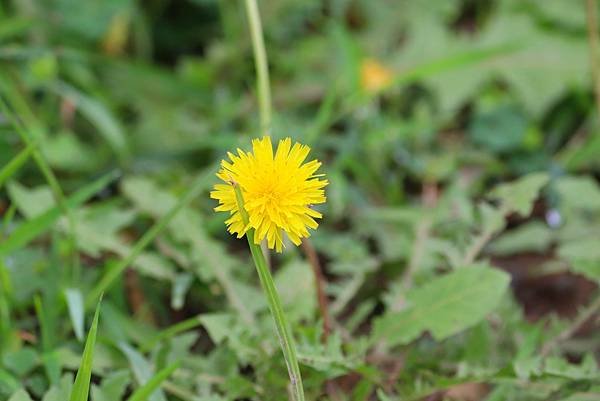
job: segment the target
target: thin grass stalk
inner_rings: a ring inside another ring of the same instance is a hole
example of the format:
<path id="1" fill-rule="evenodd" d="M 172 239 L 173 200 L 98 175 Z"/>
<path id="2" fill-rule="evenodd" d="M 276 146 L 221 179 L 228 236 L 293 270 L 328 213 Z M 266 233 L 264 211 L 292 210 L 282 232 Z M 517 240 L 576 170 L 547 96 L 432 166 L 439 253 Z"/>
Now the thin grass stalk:
<path id="1" fill-rule="evenodd" d="M 245 0 L 246 10 L 249 22 L 253 51 L 256 71 L 257 83 L 257 93 L 259 105 L 260 124 L 262 135 L 270 136 L 271 131 L 272 115 L 271 93 L 267 58 L 263 36 L 261 20 L 256 0 Z"/>
<path id="2" fill-rule="evenodd" d="M 35 145 L 33 143 L 26 146 L 26 148 L 21 151 L 3 167 L 0 171 L 0 189 L 6 181 L 21 168 L 24 163 L 28 160 L 32 153 Z"/>
<path id="3" fill-rule="evenodd" d="M 260 246 L 254 243 L 254 229 L 249 229 L 246 233 L 246 235 L 253 260 L 264 292 L 266 296 L 271 314 L 275 323 L 277 332 L 289 375 L 292 389 L 292 393 L 294 401 L 305 401 L 304 393 L 295 344 L 287 319 L 283 310 L 282 304 L 271 274 Z M 243 196 L 240 186 L 233 182 L 236 195 L 237 205 L 245 225 L 249 224 L 249 218 L 244 206 Z"/>
<path id="4" fill-rule="evenodd" d="M 2 261 L 0 259 L 0 359 L 3 355 L 3 351 L 11 331 L 11 312 L 10 297 L 12 293 L 12 288 L 8 271 Z"/>

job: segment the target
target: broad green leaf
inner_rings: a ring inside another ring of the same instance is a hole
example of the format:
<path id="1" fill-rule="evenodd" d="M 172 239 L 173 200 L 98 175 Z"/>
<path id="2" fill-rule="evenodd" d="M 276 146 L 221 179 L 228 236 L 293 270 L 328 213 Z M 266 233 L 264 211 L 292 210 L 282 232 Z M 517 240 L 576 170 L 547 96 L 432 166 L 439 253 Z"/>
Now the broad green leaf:
<path id="1" fill-rule="evenodd" d="M 178 360 L 178 362 L 173 363 L 161 370 L 142 386 L 135 391 L 126 401 L 144 401 L 148 400 L 155 390 L 159 388 L 162 383 L 177 369 L 178 369 L 181 364 Z"/>
<path id="2" fill-rule="evenodd" d="M 50 165 L 55 168 L 62 170 L 68 170 L 75 173 L 90 172 L 100 168 L 100 164 L 105 156 L 101 153 L 96 151 L 94 147 L 84 142 L 71 132 L 61 132 L 46 139 L 41 146 L 42 150 Z"/>
<path id="3" fill-rule="evenodd" d="M 407 308 L 399 312 L 391 312 L 383 315 L 375 324 L 374 335 L 375 339 L 384 341 L 391 346 L 408 343 L 417 338 L 425 331 L 429 331 L 436 340 L 440 341 L 476 324 L 496 308 L 507 288 L 510 280 L 509 275 L 499 270 L 483 266 L 474 265 L 462 268 L 435 279 L 421 287 L 410 290 L 407 295 Z"/>
<path id="4" fill-rule="evenodd" d="M 589 279 L 600 283 L 600 259 L 593 260 L 577 259 L 572 261 L 571 262 L 571 268 L 574 272 L 579 273 L 585 276 Z"/>
<path id="5" fill-rule="evenodd" d="M 543 173 L 533 173 L 520 178 L 515 181 L 497 186 L 491 193 L 491 197 L 500 200 L 503 208 L 510 212 L 516 212 L 523 216 L 528 216 L 531 212 L 534 202 L 537 198 L 540 190 L 546 185 L 549 179 L 548 175 Z"/>
<path id="6" fill-rule="evenodd" d="M 558 251 L 558 255 L 570 263 L 570 268 L 574 271 L 582 274 L 594 281 L 600 281 L 600 248 L 597 240 L 594 236 L 580 239 L 568 241 L 560 245 Z"/>
<path id="7" fill-rule="evenodd" d="M 574 260 L 600 260 L 600 248 L 598 244 L 597 238 L 590 237 L 566 242 L 559 248 L 559 255 L 565 259 Z"/>
<path id="8" fill-rule="evenodd" d="M 13 181 L 8 183 L 7 188 L 11 199 L 17 207 L 20 212 L 28 219 L 31 219 L 40 215 L 47 211 L 55 205 L 55 201 L 53 197 L 52 192 L 49 186 L 42 186 L 34 188 L 27 188 L 18 183 Z"/>
<path id="9" fill-rule="evenodd" d="M 520 226 L 514 229 L 505 232 L 489 244 L 488 249 L 493 253 L 497 255 L 506 255 L 529 251 L 542 252 L 547 249 L 551 244 L 554 236 L 550 228 L 544 223 L 538 221 L 534 221 Z"/>
<path id="10" fill-rule="evenodd" d="M 90 384 L 93 360 L 93 356 L 97 333 L 100 308 L 100 301 L 97 306 L 92 324 L 85 345 L 81 361 L 70 396 L 69 401 L 87 401 L 90 388 Z"/>
<path id="11" fill-rule="evenodd" d="M 29 346 L 25 346 L 17 350 L 10 352 L 5 352 L 3 355 L 3 367 L 5 367 L 15 374 L 22 376 L 27 374 L 37 366 L 40 364 L 40 358 L 35 349 Z"/>
<path id="12" fill-rule="evenodd" d="M 569 207 L 586 210 L 600 210 L 600 188 L 596 181 L 591 177 L 565 177 L 558 180 L 556 184 L 556 189 L 559 193 L 561 198 L 561 203 L 563 203 Z"/>
<path id="13" fill-rule="evenodd" d="M 62 214 L 61 210 L 57 205 L 38 216 L 21 224 L 7 239 L 0 244 L 0 257 L 4 256 L 14 251 L 23 247 L 38 236 L 50 229 Z M 93 182 L 80 189 L 66 200 L 66 207 L 73 209 L 85 202 L 111 182 L 115 177 L 117 173 L 113 172 L 105 175 Z"/>
<path id="14" fill-rule="evenodd" d="M 516 106 L 508 105 L 504 105 L 495 109 L 477 114 L 474 117 L 469 128 L 469 136 L 474 143 L 494 153 L 503 153 L 520 148 L 523 142 L 527 128 L 527 120 L 523 114 Z"/>

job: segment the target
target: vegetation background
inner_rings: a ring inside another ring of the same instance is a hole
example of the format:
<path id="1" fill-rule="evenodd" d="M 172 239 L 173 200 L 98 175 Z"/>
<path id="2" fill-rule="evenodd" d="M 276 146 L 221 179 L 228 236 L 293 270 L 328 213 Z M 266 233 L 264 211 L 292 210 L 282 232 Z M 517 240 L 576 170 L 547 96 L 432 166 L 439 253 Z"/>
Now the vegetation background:
<path id="1" fill-rule="evenodd" d="M 321 225 L 308 243 L 269 257 L 296 340 L 308 400 L 515 400 L 589 401 L 600 399 L 597 283 L 600 278 L 600 140 L 599 109 L 597 1 L 591 0 L 436 0 L 281 0 L 259 2 L 268 58 L 274 111 L 270 131 L 274 139 L 288 137 L 311 146 L 330 182 Z M 244 3 L 240 0 L 3 0 L 0 9 L 0 400 L 84 401 L 108 401 L 288 400 L 288 375 L 245 243 L 227 234 L 223 215 L 214 213 L 215 202 L 208 197 L 218 161 L 237 146 L 248 150 L 251 138 L 262 136 L 252 47 Z"/>

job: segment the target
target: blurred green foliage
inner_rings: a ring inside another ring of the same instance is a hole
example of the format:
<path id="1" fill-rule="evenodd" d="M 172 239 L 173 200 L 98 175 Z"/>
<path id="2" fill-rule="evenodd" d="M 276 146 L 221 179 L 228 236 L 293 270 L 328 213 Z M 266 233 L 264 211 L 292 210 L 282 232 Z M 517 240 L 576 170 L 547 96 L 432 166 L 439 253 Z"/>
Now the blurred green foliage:
<path id="1" fill-rule="evenodd" d="M 297 339 L 307 400 L 418 400 L 431 395 L 462 400 L 591 400 L 600 397 L 597 362 L 598 338 L 595 334 L 562 337 L 577 321 L 576 310 L 597 300 L 560 291 L 560 303 L 575 303 L 572 313 L 532 318 L 517 290 L 521 282 L 555 280 L 562 289 L 575 276 L 592 287 L 600 280 L 600 165 L 600 128 L 592 88 L 584 3 L 562 0 L 424 1 L 394 0 L 285 0 L 260 2 L 274 101 L 273 136 L 309 143 L 330 181 L 322 224 L 311 239 L 325 271 L 333 329 L 325 342 L 312 271 L 303 250 L 289 244 L 283 254 L 271 256 L 275 279 Z M 250 34 L 241 0 L 57 0 L 39 1 L 0 1 L 0 310 L 0 401 L 64 401 L 70 396 L 75 374 L 90 349 L 83 344 L 98 297 L 105 292 L 91 367 L 91 400 L 210 401 L 287 399 L 287 377 L 268 311 L 243 242 L 229 236 L 208 195 L 215 167 L 226 151 L 248 147 L 250 139 L 260 135 Z M 387 84 L 374 91 L 364 86 L 364 60 L 376 60 Z M 481 394 L 471 399 L 457 385 L 467 383 Z"/>

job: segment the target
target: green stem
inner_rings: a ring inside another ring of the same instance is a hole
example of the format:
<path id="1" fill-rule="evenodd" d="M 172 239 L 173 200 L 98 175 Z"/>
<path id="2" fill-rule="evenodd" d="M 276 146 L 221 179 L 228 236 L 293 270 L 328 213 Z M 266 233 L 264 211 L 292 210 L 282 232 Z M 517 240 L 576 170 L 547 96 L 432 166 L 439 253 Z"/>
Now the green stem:
<path id="1" fill-rule="evenodd" d="M 271 100 L 270 85 L 267 58 L 262 31 L 261 20 L 256 0 L 245 0 L 246 9 L 249 21 L 256 71 L 261 131 L 265 135 L 270 136 L 272 115 L 271 106 Z"/>
<path id="2" fill-rule="evenodd" d="M 35 144 L 30 144 L 6 164 L 0 171 L 0 189 L 5 182 L 27 161 L 33 151 Z"/>
<path id="3" fill-rule="evenodd" d="M 0 358 L 3 354 L 3 350 L 7 344 L 6 343 L 10 334 L 11 328 L 11 317 L 10 298 L 12 291 L 9 274 L 3 262 L 0 259 Z"/>
<path id="4" fill-rule="evenodd" d="M 293 397 L 294 401 L 305 401 L 301 375 L 298 363 L 296 348 L 289 325 L 282 307 L 281 301 L 268 266 L 260 246 L 254 243 L 254 233 L 253 229 L 249 229 L 246 233 L 249 246 L 263 290 L 267 298 L 269 308 L 275 323 L 277 332 L 291 382 Z M 245 225 L 249 223 L 249 218 L 244 206 L 243 194 L 239 185 L 233 183 L 236 195 L 237 205 Z"/>

